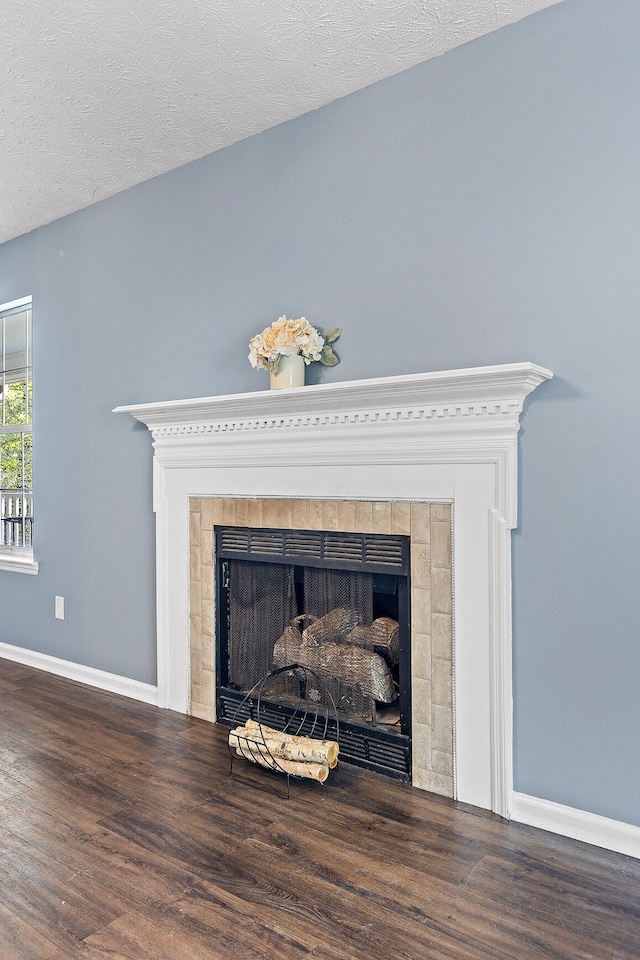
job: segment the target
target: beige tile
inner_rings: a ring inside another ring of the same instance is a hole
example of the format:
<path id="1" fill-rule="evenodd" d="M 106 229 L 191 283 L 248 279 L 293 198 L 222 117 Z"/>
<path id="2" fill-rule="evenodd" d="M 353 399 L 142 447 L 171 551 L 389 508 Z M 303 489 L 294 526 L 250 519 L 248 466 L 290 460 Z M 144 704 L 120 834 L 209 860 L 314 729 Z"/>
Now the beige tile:
<path id="1" fill-rule="evenodd" d="M 453 798 L 453 778 L 432 771 L 414 767 L 412 777 L 413 785 L 419 789 L 423 789 L 438 795 Z"/>
<path id="2" fill-rule="evenodd" d="M 213 564 L 201 564 L 201 598 L 203 602 L 212 603 L 214 598 L 214 571 Z"/>
<path id="3" fill-rule="evenodd" d="M 356 532 L 365 533 L 369 533 L 373 532 L 373 504 L 369 501 L 356 501 L 356 521 L 355 519 Z"/>
<path id="4" fill-rule="evenodd" d="M 277 522 L 277 527 L 284 529 L 290 529 L 292 525 L 291 522 L 291 509 L 292 501 L 288 499 L 284 499 L 277 501 L 278 505 L 276 512 Z"/>
<path id="5" fill-rule="evenodd" d="M 433 750 L 431 756 L 431 764 L 433 772 L 436 773 L 441 774 L 451 779 L 453 778 L 453 758 L 452 754 Z"/>
<path id="6" fill-rule="evenodd" d="M 429 543 L 411 542 L 411 584 L 412 588 L 416 588 L 429 589 L 431 584 L 430 571 L 431 573 L 431 548 Z"/>
<path id="7" fill-rule="evenodd" d="M 433 613 L 440 613 L 451 614 L 452 610 L 452 588 L 451 571 L 447 569 L 438 568 L 432 565 L 431 572 L 431 583 L 432 605 Z"/>
<path id="8" fill-rule="evenodd" d="M 452 660 L 452 619 L 450 614 L 444 614 L 434 613 L 431 620 L 432 628 L 431 632 L 432 638 L 432 655 L 437 658 L 447 660 Z"/>
<path id="9" fill-rule="evenodd" d="M 426 503 L 411 503 L 411 532 L 412 542 L 421 543 L 430 543 L 431 504 Z"/>
<path id="10" fill-rule="evenodd" d="M 434 659 L 432 661 L 432 698 L 434 703 L 448 707 L 452 707 L 452 665 L 450 660 Z"/>
<path id="11" fill-rule="evenodd" d="M 293 529 L 304 530 L 308 529 L 307 510 L 307 501 L 303 499 L 296 499 L 291 502 L 291 523 Z"/>
<path id="12" fill-rule="evenodd" d="M 414 759 L 412 766 L 412 786 L 419 789 L 429 789 L 425 785 L 429 776 L 431 775 L 431 771 L 429 769 L 418 766 Z"/>
<path id="13" fill-rule="evenodd" d="M 356 532 L 356 504 L 352 501 L 341 501 L 339 504 L 339 530 L 345 532 Z"/>
<path id="14" fill-rule="evenodd" d="M 201 627 L 203 634 L 210 636 L 214 636 L 215 632 L 214 617 L 213 606 L 210 604 L 203 604 L 203 607 L 201 617 Z"/>
<path id="15" fill-rule="evenodd" d="M 308 500 L 307 503 L 308 529 L 317 530 L 323 530 L 323 500 Z"/>
<path id="16" fill-rule="evenodd" d="M 434 703 L 431 704 L 431 723 L 433 730 L 433 749 L 446 753 L 453 753 L 453 739 L 452 708 Z"/>
<path id="17" fill-rule="evenodd" d="M 223 523 L 224 505 L 224 498 L 215 497 L 208 500 L 208 507 L 211 512 L 211 517 L 212 525 L 219 525 Z"/>
<path id="18" fill-rule="evenodd" d="M 451 569 L 452 559 L 451 525 L 447 522 L 431 522 L 431 561 L 433 566 L 443 568 Z"/>
<path id="19" fill-rule="evenodd" d="M 191 715 L 199 719 L 212 723 L 216 720 L 214 707 L 196 702 L 192 702 L 191 707 Z"/>
<path id="20" fill-rule="evenodd" d="M 249 507 L 250 501 L 246 499 L 237 499 L 235 507 L 235 524 L 242 527 L 252 526 L 249 519 Z"/>
<path id="21" fill-rule="evenodd" d="M 221 502 L 221 508 L 222 514 L 221 519 L 221 523 L 225 525 L 235 525 L 235 498 L 223 498 Z"/>
<path id="22" fill-rule="evenodd" d="M 411 628 L 413 633 L 426 634 L 431 633 L 431 591 L 427 589 L 417 588 L 413 588 L 411 592 Z"/>
<path id="23" fill-rule="evenodd" d="M 201 702 L 213 706 L 215 703 L 215 678 L 213 673 L 208 670 L 203 670 L 202 697 Z"/>
<path id="24" fill-rule="evenodd" d="M 203 669 L 198 652 L 192 650 L 190 665 L 190 677 L 191 699 L 202 700 L 202 681 Z"/>
<path id="25" fill-rule="evenodd" d="M 451 504 L 445 503 L 435 503 L 431 505 L 431 515 L 433 521 L 451 523 Z"/>
<path id="26" fill-rule="evenodd" d="M 190 581 L 189 590 L 190 608 L 192 612 L 200 613 L 201 595 L 201 581 L 194 581 Z"/>
<path id="27" fill-rule="evenodd" d="M 199 656 L 192 656 L 191 661 L 191 672 L 190 670 L 192 692 L 197 691 L 191 695 L 194 695 L 196 699 L 201 699 L 201 693 L 203 669 Z"/>
<path id="28" fill-rule="evenodd" d="M 422 723 L 413 722 L 412 750 L 412 764 L 415 769 L 416 766 L 429 769 L 431 764 L 432 750 L 432 733 L 430 725 Z"/>
<path id="29" fill-rule="evenodd" d="M 247 525 L 259 528 L 263 526 L 263 501 L 260 499 L 252 499 L 247 501 Z"/>
<path id="30" fill-rule="evenodd" d="M 407 502 L 393 502 L 391 505 L 391 532 L 396 535 L 410 535 L 411 531 L 411 504 Z"/>
<path id="31" fill-rule="evenodd" d="M 193 670 L 194 662 L 197 661 L 199 666 L 201 661 L 202 639 L 202 626 L 200 614 L 192 614 L 189 619 L 190 662 Z"/>
<path id="32" fill-rule="evenodd" d="M 215 673 L 215 656 L 213 636 L 203 636 L 202 641 L 203 645 L 202 654 L 202 668 L 211 673 Z"/>
<path id="33" fill-rule="evenodd" d="M 323 504 L 323 530 L 336 531 L 340 529 L 339 524 L 339 505 L 337 501 L 326 500 Z"/>
<path id="34" fill-rule="evenodd" d="M 191 510 L 189 514 L 189 544 L 190 548 L 197 548 L 200 543 L 201 533 L 200 512 Z"/>
<path id="35" fill-rule="evenodd" d="M 217 502 L 211 498 L 203 498 L 201 501 L 201 527 L 204 529 L 213 527 L 214 521 L 213 517 L 214 515 L 214 504 Z"/>
<path id="36" fill-rule="evenodd" d="M 203 630 L 202 635 L 202 644 L 200 652 L 200 657 L 202 661 L 202 669 L 211 671 L 213 670 L 214 654 L 214 645 L 213 634 L 206 634 Z"/>
<path id="37" fill-rule="evenodd" d="M 202 620 L 200 612 L 191 612 L 189 619 L 189 631 L 190 651 L 193 655 L 194 651 L 199 657 L 201 656 L 202 642 Z"/>
<path id="38" fill-rule="evenodd" d="M 280 501 L 273 499 L 264 499 L 262 502 L 262 508 L 263 526 L 267 528 L 275 528 L 280 526 L 279 520 Z"/>
<path id="39" fill-rule="evenodd" d="M 214 544 L 213 527 L 201 532 L 201 544 L 200 548 L 201 552 L 201 563 L 210 565 L 213 563 L 214 551 Z"/>
<path id="40" fill-rule="evenodd" d="M 391 502 L 374 502 L 372 511 L 373 525 L 373 531 L 374 533 L 387 535 L 391 533 Z"/>
<path id="41" fill-rule="evenodd" d="M 431 724 L 432 714 L 431 691 L 431 685 L 429 680 L 414 677 L 412 684 L 412 718 L 414 723 Z"/>
<path id="42" fill-rule="evenodd" d="M 190 575 L 190 581 L 201 581 L 201 554 L 199 548 L 195 548 L 190 551 L 189 559 Z"/>
<path id="43" fill-rule="evenodd" d="M 420 633 L 416 633 L 412 635 L 411 667 L 413 676 L 427 680 L 431 679 L 431 636 Z"/>

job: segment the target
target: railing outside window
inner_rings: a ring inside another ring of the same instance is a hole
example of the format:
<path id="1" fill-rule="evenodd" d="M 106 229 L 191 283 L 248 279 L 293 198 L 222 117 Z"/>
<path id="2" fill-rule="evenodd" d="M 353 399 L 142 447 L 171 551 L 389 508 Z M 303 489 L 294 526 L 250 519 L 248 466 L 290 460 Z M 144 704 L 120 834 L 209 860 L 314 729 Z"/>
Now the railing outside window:
<path id="1" fill-rule="evenodd" d="M 33 532 L 33 495 L 31 491 L 10 489 L 0 489 L 0 545 L 6 547 L 31 547 Z"/>

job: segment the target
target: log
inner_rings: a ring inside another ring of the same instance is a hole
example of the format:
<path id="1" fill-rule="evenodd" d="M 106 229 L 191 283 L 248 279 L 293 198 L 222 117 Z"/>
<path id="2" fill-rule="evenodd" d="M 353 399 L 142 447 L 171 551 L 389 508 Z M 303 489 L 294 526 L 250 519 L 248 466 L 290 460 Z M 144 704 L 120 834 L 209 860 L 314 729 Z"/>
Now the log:
<path id="1" fill-rule="evenodd" d="M 236 755 L 263 767 L 288 774 L 294 777 L 312 779 L 324 784 L 329 774 L 329 768 L 326 764 L 298 762 L 282 759 L 274 759 L 268 752 L 265 746 L 254 741 L 242 740 L 242 745 L 235 748 Z"/>
<path id="2" fill-rule="evenodd" d="M 233 729 L 229 735 L 229 742 L 231 746 L 237 746 L 237 738 L 248 739 L 267 746 L 272 756 L 299 762 L 318 762 L 328 765 L 332 770 L 338 763 L 339 746 L 337 742 L 290 734 L 279 731 L 249 719 L 244 726 Z"/>
<path id="3" fill-rule="evenodd" d="M 395 698 L 393 679 L 386 661 L 377 653 L 347 644 L 325 643 L 319 646 L 309 646 L 300 635 L 296 638 L 293 631 L 286 631 L 274 645 L 273 662 L 275 667 L 283 667 L 293 663 L 298 663 L 309 668 L 326 680 L 341 680 L 354 686 L 359 686 L 362 692 L 381 702 L 393 702 Z"/>
<path id="4" fill-rule="evenodd" d="M 297 763 L 320 764 L 332 769 L 337 765 L 337 758 L 329 761 L 321 751 L 312 751 L 279 740 L 263 739 L 256 739 L 254 734 L 246 731 L 242 732 L 232 731 L 229 736 L 229 742 L 230 746 L 251 751 L 257 747 L 265 757 L 270 757 L 279 762 L 285 760 Z"/>
<path id="5" fill-rule="evenodd" d="M 342 642 L 371 650 L 383 656 L 390 666 L 397 665 L 399 658 L 399 625 L 397 621 L 387 617 L 379 617 L 369 626 L 357 625 Z"/>
<path id="6" fill-rule="evenodd" d="M 302 636 L 305 642 L 310 645 L 317 645 L 327 642 L 341 642 L 361 621 L 361 616 L 356 610 L 339 607 L 333 609 L 323 616 L 316 619 L 307 626 L 302 632 Z"/>

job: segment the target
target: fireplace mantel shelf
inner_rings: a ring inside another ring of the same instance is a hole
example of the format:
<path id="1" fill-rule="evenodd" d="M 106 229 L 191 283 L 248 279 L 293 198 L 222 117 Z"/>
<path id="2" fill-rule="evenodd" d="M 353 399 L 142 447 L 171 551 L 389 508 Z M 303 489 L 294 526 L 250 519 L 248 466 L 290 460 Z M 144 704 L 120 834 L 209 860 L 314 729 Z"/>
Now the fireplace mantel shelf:
<path id="1" fill-rule="evenodd" d="M 315 424 L 347 418 L 362 421 L 410 416 L 426 419 L 441 418 L 451 419 L 472 416 L 519 415 L 525 397 L 543 381 L 552 377 L 551 371 L 532 363 L 517 363 L 323 384 L 273 391 L 256 391 L 247 393 L 119 406 L 113 412 L 128 413 L 148 426 L 154 437 L 191 430 L 229 430 L 271 425 L 301 425 L 301 420 L 313 419 Z"/>
<path id="2" fill-rule="evenodd" d="M 502 466 L 497 507 L 511 529 L 517 521 L 516 459 L 520 416 L 526 396 L 553 373 L 533 363 L 518 363 L 324 384 L 294 388 L 116 407 L 114 412 L 129 414 L 147 426 L 152 434 L 156 466 L 171 470 L 231 467 L 250 468 L 307 466 L 390 465 L 429 463 L 501 462 Z"/>

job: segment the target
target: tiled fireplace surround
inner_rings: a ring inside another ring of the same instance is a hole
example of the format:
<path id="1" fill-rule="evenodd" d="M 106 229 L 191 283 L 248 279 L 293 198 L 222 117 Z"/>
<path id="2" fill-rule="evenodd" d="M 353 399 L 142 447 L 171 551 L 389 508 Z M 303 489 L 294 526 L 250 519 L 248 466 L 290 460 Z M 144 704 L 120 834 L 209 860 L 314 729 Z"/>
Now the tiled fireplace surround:
<path id="1" fill-rule="evenodd" d="M 147 425 L 153 435 L 157 565 L 158 705 L 213 720 L 214 678 L 212 659 L 213 618 L 213 526 L 216 521 L 241 524 L 252 514 L 251 525 L 328 529 L 409 532 L 412 542 L 412 637 L 414 784 L 509 816 L 512 791 L 511 636 L 511 532 L 517 520 L 517 437 L 524 398 L 552 373 L 530 362 L 319 385 L 301 388 L 117 407 Z M 455 644 L 448 626 L 453 613 Z"/>
<path id="2" fill-rule="evenodd" d="M 411 569 L 412 777 L 414 785 L 450 797 L 454 797 L 453 682 L 451 505 L 445 503 L 276 499 L 194 498 L 190 500 L 190 704 L 192 715 L 215 721 L 214 553 L 212 532 L 214 524 L 291 529 L 314 529 L 347 532 L 406 535 L 410 537 Z"/>

